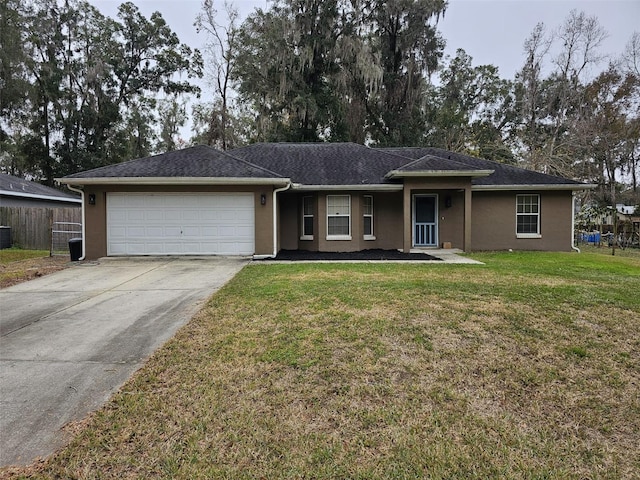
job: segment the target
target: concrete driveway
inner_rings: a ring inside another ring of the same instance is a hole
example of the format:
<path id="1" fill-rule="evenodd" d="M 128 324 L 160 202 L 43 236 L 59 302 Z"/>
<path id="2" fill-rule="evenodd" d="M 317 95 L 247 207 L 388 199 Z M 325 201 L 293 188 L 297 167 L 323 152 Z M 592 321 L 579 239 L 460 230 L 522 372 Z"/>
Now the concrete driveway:
<path id="1" fill-rule="evenodd" d="M 68 422 L 80 420 L 103 404 L 143 363 L 150 354 L 167 340 L 198 311 L 208 297 L 228 281 L 247 263 L 246 259 L 215 257 L 177 257 L 171 258 L 102 259 L 98 262 L 81 264 L 36 280 L 0 290 L 0 466 L 30 464 L 37 456 L 46 456 L 70 440 L 63 428 Z"/>

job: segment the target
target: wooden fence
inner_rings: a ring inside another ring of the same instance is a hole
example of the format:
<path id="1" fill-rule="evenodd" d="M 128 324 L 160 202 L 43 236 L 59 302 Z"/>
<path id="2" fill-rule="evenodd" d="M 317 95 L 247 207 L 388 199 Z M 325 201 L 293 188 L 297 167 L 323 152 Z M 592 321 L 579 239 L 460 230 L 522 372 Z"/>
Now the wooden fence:
<path id="1" fill-rule="evenodd" d="M 82 215 L 81 208 L 73 208 L 69 207 L 63 208 L 23 207 L 0 207 L 0 225 L 11 227 L 12 244 L 21 248 L 27 249 L 50 250 L 52 242 L 51 234 L 53 222 L 69 222 L 82 223 Z"/>

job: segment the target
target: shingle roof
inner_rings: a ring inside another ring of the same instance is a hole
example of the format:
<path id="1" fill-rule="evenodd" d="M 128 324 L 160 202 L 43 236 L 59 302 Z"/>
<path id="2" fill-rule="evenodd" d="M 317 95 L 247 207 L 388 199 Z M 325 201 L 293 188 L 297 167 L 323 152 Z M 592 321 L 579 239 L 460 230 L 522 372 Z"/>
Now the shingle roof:
<path id="1" fill-rule="evenodd" d="M 472 168 L 483 170 L 494 170 L 494 173 L 485 177 L 472 179 L 472 185 L 494 186 L 505 185 L 580 185 L 581 182 L 562 177 L 555 176 L 533 171 L 514 166 L 487 160 L 434 147 L 399 147 L 397 148 L 385 148 L 380 150 L 416 159 L 432 156 L 448 161 L 454 161 L 467 165 Z"/>
<path id="2" fill-rule="evenodd" d="M 0 193 L 9 195 L 14 194 L 22 196 L 31 196 L 54 197 L 58 198 L 62 201 L 69 200 L 79 200 L 79 196 L 65 192 L 14 176 L 2 173 L 0 173 Z"/>
<path id="3" fill-rule="evenodd" d="M 64 177 L 68 179 L 104 178 L 162 178 L 177 177 L 196 178 L 200 177 L 217 178 L 283 178 L 279 174 L 241 159 L 229 155 L 212 147 L 200 145 L 180 150 L 106 166 L 78 173 Z"/>
<path id="4" fill-rule="evenodd" d="M 417 172 L 440 171 L 455 171 L 466 172 L 472 170 L 477 170 L 476 168 L 456 161 L 434 156 L 435 155 L 426 155 L 408 163 L 396 170 L 403 172 Z"/>
<path id="5" fill-rule="evenodd" d="M 558 185 L 583 185 L 576 181 L 431 147 L 384 148 L 376 149 L 353 143 L 257 143 L 227 152 L 222 152 L 209 146 L 198 146 L 103 167 L 67 176 L 66 180 L 104 178 L 196 178 L 200 177 L 228 179 L 288 179 L 297 184 L 331 186 L 397 184 L 397 180 L 388 177 L 389 172 L 420 172 L 455 171 L 462 173 L 477 171 L 486 175 L 472 180 L 472 184 L 477 186 Z M 486 177 L 487 171 L 494 172 Z"/>
<path id="6" fill-rule="evenodd" d="M 393 154 L 352 143 L 257 143 L 230 151 L 231 155 L 241 158 L 270 170 L 274 170 L 291 179 L 293 183 L 309 185 L 351 185 L 392 183 L 384 176 L 390 171 L 401 167 L 407 163 L 407 159 Z"/>

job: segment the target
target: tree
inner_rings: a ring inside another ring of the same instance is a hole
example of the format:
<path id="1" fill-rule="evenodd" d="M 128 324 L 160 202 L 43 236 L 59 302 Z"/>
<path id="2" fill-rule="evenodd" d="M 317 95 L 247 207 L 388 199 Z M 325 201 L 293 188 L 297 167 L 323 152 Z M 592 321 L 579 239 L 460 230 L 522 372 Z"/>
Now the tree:
<path id="1" fill-rule="evenodd" d="M 203 8 L 196 20 L 196 26 L 199 32 L 204 31 L 208 34 L 207 52 L 211 66 L 210 76 L 214 89 L 215 98 L 213 104 L 199 109 L 200 114 L 207 110 L 211 116 L 208 121 L 202 122 L 202 125 L 207 125 L 210 131 L 206 134 L 207 144 L 217 144 L 223 151 L 235 146 L 230 140 L 232 136 L 230 129 L 232 122 L 231 116 L 233 108 L 231 104 L 232 90 L 232 79 L 236 62 L 237 41 L 238 33 L 238 13 L 236 8 L 227 2 L 224 3 L 225 24 L 218 23 L 216 11 L 211 0 L 204 0 Z"/>
<path id="2" fill-rule="evenodd" d="M 7 134 L 16 150 L 31 161 L 24 172 L 50 185 L 55 177 L 127 159 L 135 153 L 148 152 L 154 133 L 144 122 L 155 123 L 155 115 L 144 109 L 156 109 L 155 98 L 160 92 L 171 95 L 190 93 L 198 90 L 186 80 L 177 79 L 176 73 L 186 73 L 189 78 L 200 73 L 201 63 L 199 53 L 181 44 L 159 13 L 155 13 L 147 20 L 131 2 L 120 6 L 117 20 L 107 18 L 84 0 L 68 0 L 61 4 L 56 0 L 22 3 L 21 10 L 17 10 L 24 33 L 22 65 L 27 94 L 21 101 L 20 109 L 22 116 L 11 122 L 11 130 Z"/>
<path id="3" fill-rule="evenodd" d="M 524 148 L 523 157 L 525 165 L 535 170 L 571 177 L 577 176 L 574 151 L 576 147 L 572 142 L 571 133 L 579 115 L 577 106 L 581 104 L 584 93 L 584 88 L 593 67 L 597 66 L 604 58 L 599 49 L 607 35 L 595 17 L 588 17 L 585 13 L 573 10 L 558 30 L 548 33 L 543 24 L 538 24 L 525 43 L 525 52 L 527 59 L 523 68 L 517 77 L 516 92 L 519 109 L 521 139 Z M 547 77 L 542 77 L 545 66 L 552 71 Z M 557 52 L 553 57 L 551 52 Z"/>
<path id="4" fill-rule="evenodd" d="M 180 128 L 183 127 L 187 120 L 186 111 L 186 104 L 174 96 L 170 98 L 160 101 L 159 111 L 160 119 L 160 140 L 156 150 L 163 152 L 175 150 L 179 147 L 180 141 L 178 137 Z"/>
<path id="5" fill-rule="evenodd" d="M 592 163 L 599 174 L 601 198 L 606 199 L 613 212 L 614 239 L 617 238 L 616 205 L 617 190 L 619 186 L 618 173 L 623 170 L 629 156 L 635 151 L 640 133 L 638 111 L 632 118 L 631 109 L 634 105 L 634 100 L 640 90 L 638 78 L 631 74 L 623 74 L 612 63 L 608 70 L 602 73 L 587 86 L 581 117 L 576 129 L 580 136 L 580 141 L 584 160 Z M 615 254 L 615 240 L 614 240 L 612 254 Z"/>
<path id="6" fill-rule="evenodd" d="M 431 104 L 426 141 L 429 145 L 436 146 L 454 151 L 464 151 L 493 160 L 513 162 L 513 158 L 506 144 L 507 130 L 511 120 L 511 83 L 500 78 L 496 67 L 492 65 L 473 66 L 471 57 L 462 49 L 458 49 L 456 56 L 448 61 L 438 73 L 438 86 L 432 89 Z"/>
<path id="7" fill-rule="evenodd" d="M 421 144 L 425 121 L 423 104 L 429 100 L 424 97 L 427 91 L 427 79 L 436 69 L 443 54 L 444 41 L 438 34 L 434 25 L 445 10 L 447 3 L 443 0 L 371 0 L 368 5 L 372 22 L 374 52 L 379 53 L 383 74 L 382 85 L 377 101 L 373 105 L 370 117 L 372 138 L 380 145 L 395 146 Z"/>

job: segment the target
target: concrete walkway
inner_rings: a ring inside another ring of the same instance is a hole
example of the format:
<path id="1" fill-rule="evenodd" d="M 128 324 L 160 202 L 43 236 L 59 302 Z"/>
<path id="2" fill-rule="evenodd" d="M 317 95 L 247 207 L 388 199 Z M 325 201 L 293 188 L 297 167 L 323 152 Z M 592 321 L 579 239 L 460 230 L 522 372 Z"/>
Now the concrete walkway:
<path id="1" fill-rule="evenodd" d="M 56 273 L 0 291 L 0 466 L 30 464 L 37 456 L 46 456 L 70 440 L 63 429 L 68 422 L 82 420 L 88 413 L 98 408 L 142 365 L 149 355 L 167 340 L 196 313 L 207 299 L 230 279 L 247 263 L 247 259 L 212 257 L 182 257 L 172 258 L 103 259 L 97 262 L 80 264 Z"/>
<path id="2" fill-rule="evenodd" d="M 416 249 L 411 251 L 411 253 L 425 253 L 440 259 L 443 263 L 464 264 L 474 264 L 481 265 L 485 263 L 466 257 L 460 256 L 459 254 L 464 252 L 458 249 Z"/>

